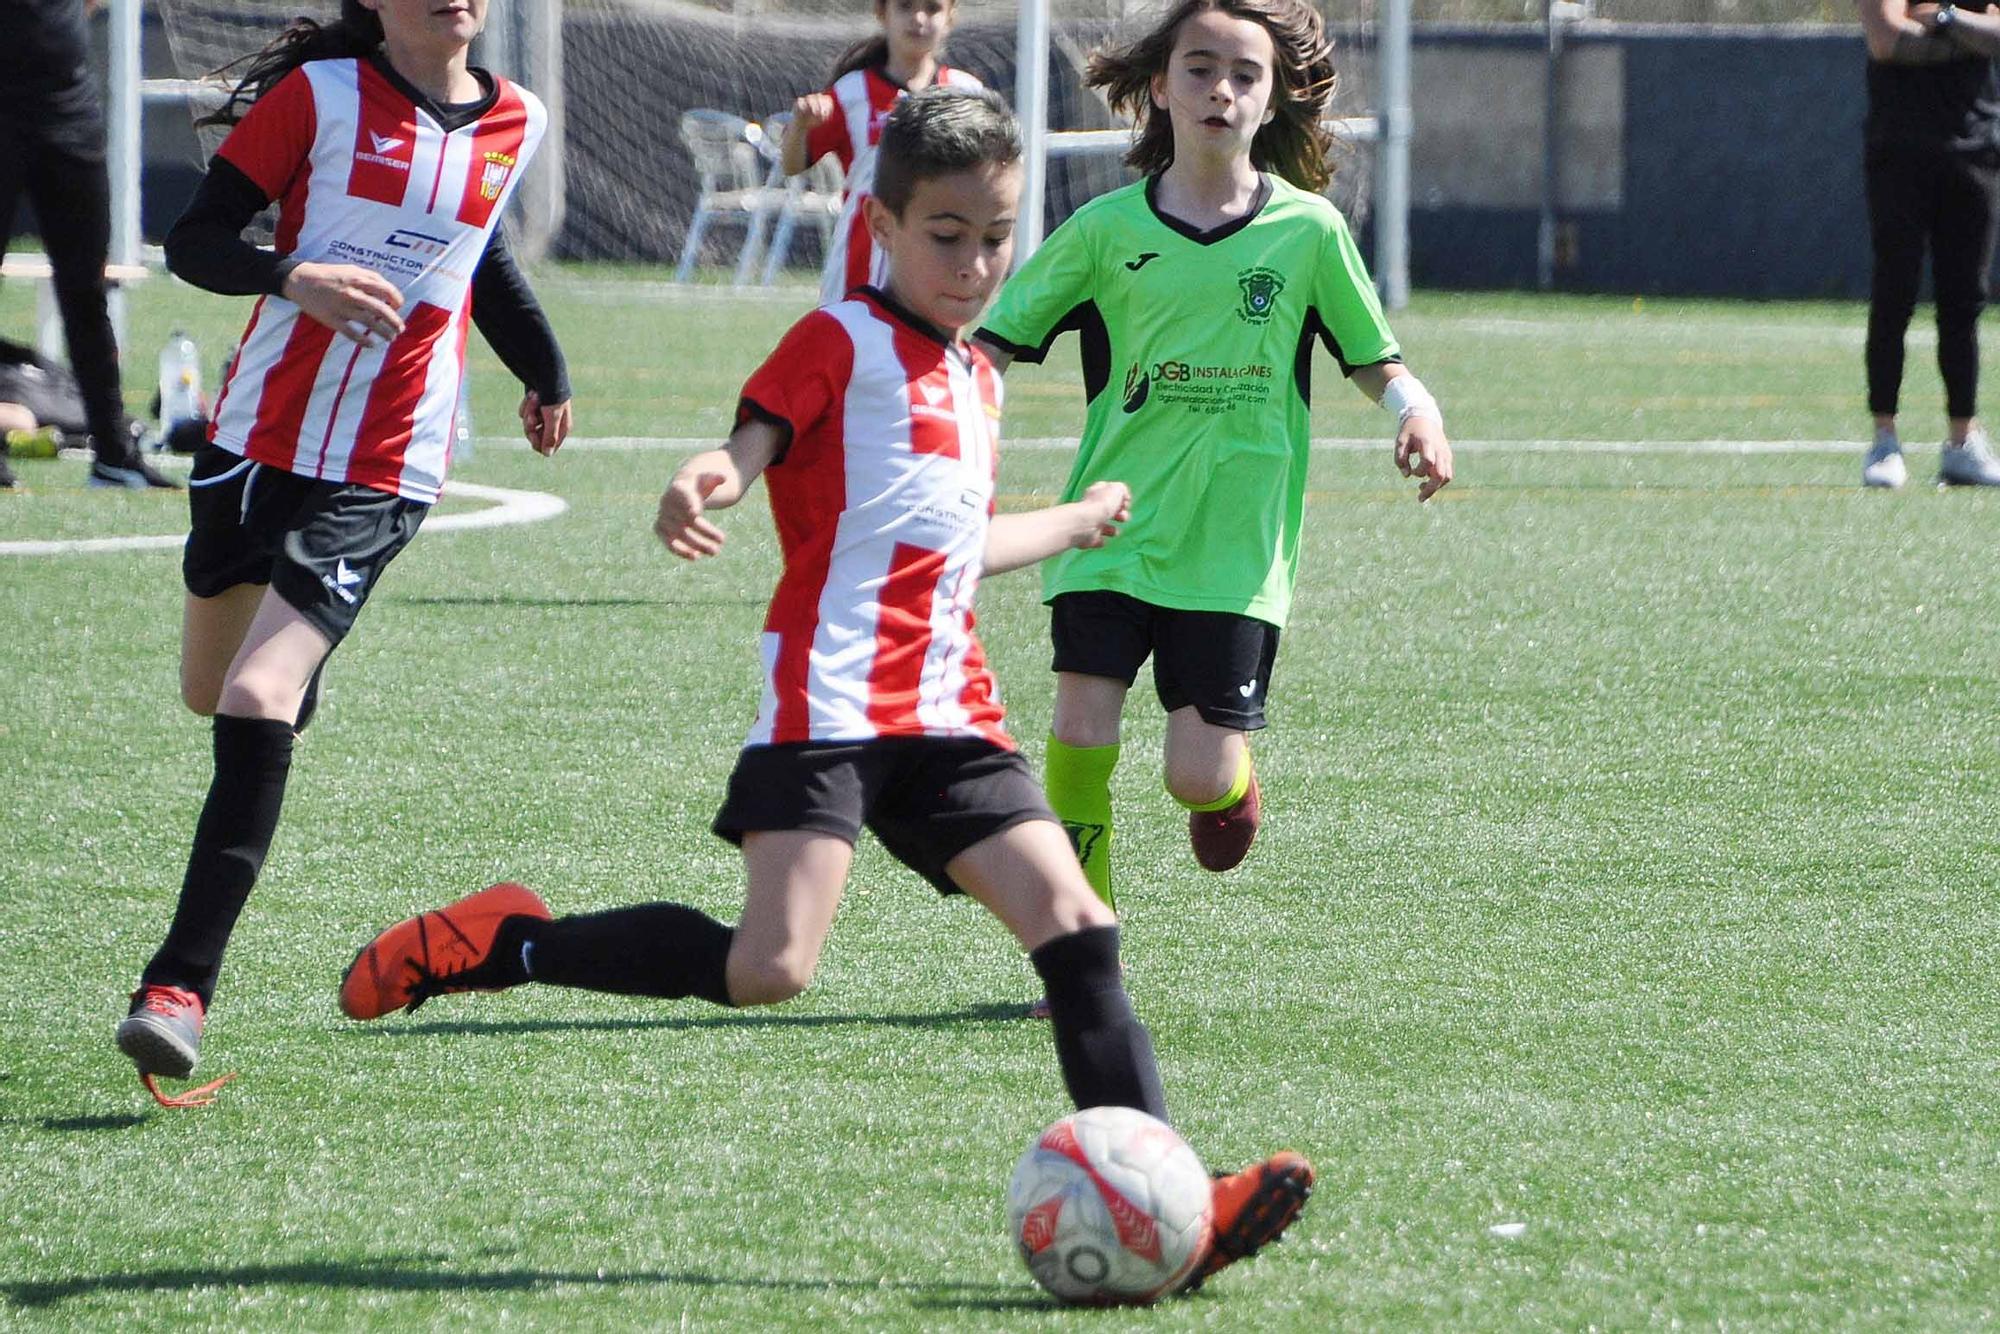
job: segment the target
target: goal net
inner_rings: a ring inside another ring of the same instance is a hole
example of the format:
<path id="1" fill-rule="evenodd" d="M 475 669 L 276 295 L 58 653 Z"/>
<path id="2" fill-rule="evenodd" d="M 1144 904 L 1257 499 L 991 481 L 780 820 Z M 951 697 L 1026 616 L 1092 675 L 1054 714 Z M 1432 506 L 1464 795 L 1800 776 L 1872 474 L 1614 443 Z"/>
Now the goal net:
<path id="1" fill-rule="evenodd" d="M 549 105 L 560 132 L 538 157 L 512 230 L 529 232 L 528 251 L 566 259 L 671 265 L 679 260 L 700 200 L 703 176 L 682 133 L 685 113 L 708 109 L 759 126 L 788 111 L 797 95 L 825 87 L 836 57 L 851 44 L 879 30 L 862 0 L 736 0 L 719 4 L 666 0 L 520 0 L 496 5 L 475 59 L 533 88 Z M 1155 22 L 1161 8 L 1115 0 L 1053 0 L 1049 48 L 1045 224 L 1051 228 L 1089 198 L 1132 179 L 1120 160 L 1126 140 L 1119 122 L 1082 80 L 1089 51 Z M 1359 228 L 1371 205 L 1375 0 L 1321 0 L 1336 42 L 1338 150 L 1333 196 Z M 197 79 L 263 46 L 296 14 L 328 19 L 338 12 L 333 0 L 157 0 L 179 77 Z M 1018 10 L 1012 0 L 959 0 L 946 58 L 1012 98 L 1016 82 Z M 767 185 L 775 137 L 752 130 L 740 180 L 711 185 Z M 744 243 L 744 228 L 715 227 L 696 262 L 730 264 Z M 820 233 L 802 226 L 784 258 L 803 270 L 818 265 Z M 528 187 L 542 180 L 541 206 Z"/>

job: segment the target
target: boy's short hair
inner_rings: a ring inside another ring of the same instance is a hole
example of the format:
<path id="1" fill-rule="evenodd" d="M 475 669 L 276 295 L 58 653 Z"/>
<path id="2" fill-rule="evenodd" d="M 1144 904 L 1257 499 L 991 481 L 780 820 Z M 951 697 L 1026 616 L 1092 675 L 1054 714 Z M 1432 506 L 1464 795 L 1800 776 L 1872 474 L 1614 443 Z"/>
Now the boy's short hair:
<path id="1" fill-rule="evenodd" d="M 872 193 L 899 219 L 920 182 L 990 164 L 1006 166 L 1022 159 L 1023 147 L 1019 127 L 1006 101 L 994 90 L 933 86 L 900 99 L 890 112 L 880 139 Z"/>

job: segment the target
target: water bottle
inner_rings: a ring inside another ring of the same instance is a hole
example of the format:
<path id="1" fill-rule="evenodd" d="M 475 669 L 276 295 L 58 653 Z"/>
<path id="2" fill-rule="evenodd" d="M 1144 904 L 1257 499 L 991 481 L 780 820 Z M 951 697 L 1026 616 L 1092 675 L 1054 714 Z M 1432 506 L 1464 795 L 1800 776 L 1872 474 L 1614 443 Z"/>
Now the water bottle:
<path id="1" fill-rule="evenodd" d="M 201 422 L 204 418 L 198 350 L 193 340 L 183 331 L 176 328 L 160 351 L 158 367 L 160 433 L 163 438 L 171 438 L 176 428 L 184 422 Z"/>

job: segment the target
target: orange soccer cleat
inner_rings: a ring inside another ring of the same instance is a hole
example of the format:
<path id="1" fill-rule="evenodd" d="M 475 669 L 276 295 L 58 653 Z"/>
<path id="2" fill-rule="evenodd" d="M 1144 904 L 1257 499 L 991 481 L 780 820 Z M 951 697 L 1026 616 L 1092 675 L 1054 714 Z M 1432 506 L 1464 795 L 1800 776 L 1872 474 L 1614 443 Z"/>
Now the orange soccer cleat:
<path id="1" fill-rule="evenodd" d="M 1249 1257 L 1279 1239 L 1304 1209 L 1317 1177 L 1308 1159 L 1287 1149 L 1238 1173 L 1216 1177 L 1212 1186 L 1214 1242 L 1183 1290 L 1191 1293 L 1221 1269 Z"/>
<path id="2" fill-rule="evenodd" d="M 511 960 L 495 960 L 494 945 L 509 918 L 550 919 L 550 912 L 539 896 L 522 885 L 503 881 L 444 907 L 404 920 L 382 932 L 359 952 L 342 979 L 339 997 L 341 1010 L 352 1019 L 371 1021 L 398 1009 L 414 1010 L 431 996 L 451 992 L 501 989 L 522 980 Z"/>

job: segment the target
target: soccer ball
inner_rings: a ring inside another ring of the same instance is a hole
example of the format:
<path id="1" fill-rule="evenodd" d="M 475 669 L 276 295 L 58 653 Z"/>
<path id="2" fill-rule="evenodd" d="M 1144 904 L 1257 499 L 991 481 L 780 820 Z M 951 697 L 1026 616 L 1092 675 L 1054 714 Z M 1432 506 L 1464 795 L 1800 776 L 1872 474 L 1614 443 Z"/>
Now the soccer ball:
<path id="1" fill-rule="evenodd" d="M 1211 1181 L 1193 1150 L 1165 1123 L 1136 1109 L 1098 1106 L 1064 1117 L 1040 1133 L 1015 1165 L 1008 1189 L 1008 1227 L 1030 1272 L 1040 1285 L 1063 1301 L 1103 1305 L 1146 1304 L 1178 1288 L 1205 1256 L 1212 1238 Z"/>

